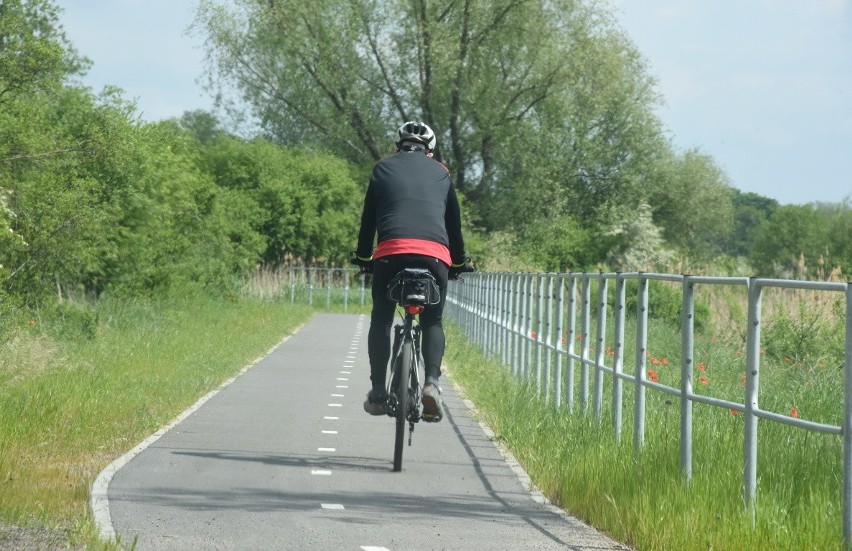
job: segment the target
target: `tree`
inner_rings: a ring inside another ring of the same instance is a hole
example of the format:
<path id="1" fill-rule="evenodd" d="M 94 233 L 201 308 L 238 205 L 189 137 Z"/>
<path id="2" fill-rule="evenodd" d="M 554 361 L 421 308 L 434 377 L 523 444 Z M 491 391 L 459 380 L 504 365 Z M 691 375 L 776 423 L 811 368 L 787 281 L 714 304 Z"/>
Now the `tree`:
<path id="1" fill-rule="evenodd" d="M 517 175 L 516 160 L 544 153 L 543 162 L 556 163 L 584 212 L 593 212 L 602 201 L 618 200 L 617 194 L 642 179 L 639 168 L 660 131 L 650 108 L 656 100 L 635 49 L 617 30 L 602 6 L 571 0 L 541 3 L 524 0 L 428 2 L 424 0 L 400 3 L 378 0 L 300 2 L 295 0 L 237 0 L 235 9 L 215 0 L 204 0 L 199 7 L 199 26 L 208 38 L 212 88 L 236 87 L 268 133 L 283 143 L 318 143 L 358 163 L 377 159 L 387 152 L 393 139 L 390 131 L 403 120 L 423 119 L 439 133 L 437 157 L 448 163 L 460 191 L 479 199 L 492 187 L 504 190 Z"/>
<path id="2" fill-rule="evenodd" d="M 852 212 L 847 203 L 836 205 L 825 204 L 785 205 L 778 207 L 760 229 L 756 238 L 751 259 L 754 267 L 760 276 L 804 279 L 822 277 L 837 266 L 848 274 L 852 266 L 852 257 L 847 237 L 852 226 Z"/>
<path id="3" fill-rule="evenodd" d="M 672 254 L 666 247 L 662 234 L 662 230 L 654 224 L 651 206 L 643 203 L 638 209 L 625 210 L 611 218 L 616 221 L 605 235 L 615 240 L 615 246 L 611 248 L 606 261 L 618 271 L 652 271 L 659 270 L 659 265 L 664 265 L 671 260 Z"/>
<path id="4" fill-rule="evenodd" d="M 81 73 L 89 63 L 86 59 L 79 57 L 66 38 L 59 22 L 59 10 L 51 0 L 4 0 L 0 5 L 0 104 L 24 94 L 55 89 L 68 75 Z"/>
<path id="5" fill-rule="evenodd" d="M 295 259 L 310 262 L 345 262 L 353 245 L 359 219 L 363 189 L 353 180 L 346 162 L 328 155 L 310 153 L 280 146 L 262 138 L 248 141 L 222 134 L 203 150 L 200 161 L 202 170 L 210 176 L 228 197 L 228 206 L 222 205 L 229 213 L 230 224 L 249 227 L 262 241 L 257 260 L 272 265 Z"/>
<path id="6" fill-rule="evenodd" d="M 778 202 L 773 199 L 749 192 L 745 193 L 735 189 L 733 191 L 732 203 L 734 211 L 734 226 L 725 252 L 735 256 L 749 257 L 762 224 L 767 220 L 778 207 Z"/>
<path id="7" fill-rule="evenodd" d="M 192 133 L 195 138 L 201 145 L 208 146 L 218 137 L 224 135 L 225 133 L 216 117 L 211 113 L 201 110 L 185 112 L 180 118 L 179 123 L 180 127 Z"/>
<path id="8" fill-rule="evenodd" d="M 712 256 L 722 251 L 729 238 L 733 221 L 732 196 L 734 192 L 725 173 L 719 168 L 711 157 L 693 149 L 673 157 L 665 164 L 662 176 L 652 190 L 651 201 L 654 207 L 654 222 L 664 229 L 664 236 L 669 243 L 698 255 Z"/>

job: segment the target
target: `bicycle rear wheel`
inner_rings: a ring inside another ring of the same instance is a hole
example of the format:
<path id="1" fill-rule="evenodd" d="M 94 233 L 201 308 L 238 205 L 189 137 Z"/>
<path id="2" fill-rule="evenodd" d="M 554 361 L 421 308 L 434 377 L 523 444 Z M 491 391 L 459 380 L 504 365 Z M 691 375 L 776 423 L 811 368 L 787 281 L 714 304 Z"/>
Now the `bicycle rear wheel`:
<path id="1" fill-rule="evenodd" d="M 408 417 L 409 401 L 409 386 L 410 374 L 414 357 L 413 352 L 413 342 L 407 339 L 403 343 L 398 368 L 399 372 L 396 380 L 397 384 L 396 393 L 397 400 L 396 419 L 396 427 L 393 470 L 397 472 L 401 471 L 402 463 L 402 458 L 405 440 L 405 429 Z"/>

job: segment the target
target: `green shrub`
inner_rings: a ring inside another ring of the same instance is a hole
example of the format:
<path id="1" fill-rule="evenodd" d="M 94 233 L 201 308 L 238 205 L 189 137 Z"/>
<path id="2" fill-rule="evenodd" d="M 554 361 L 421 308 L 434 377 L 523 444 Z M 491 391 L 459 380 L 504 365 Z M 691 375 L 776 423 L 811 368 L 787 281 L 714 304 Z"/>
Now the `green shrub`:
<path id="1" fill-rule="evenodd" d="M 796 313 L 782 311 L 775 315 L 762 331 L 761 340 L 765 343 L 771 343 L 765 346 L 766 355 L 781 362 L 788 363 L 807 364 L 842 367 L 845 353 L 845 317 L 843 300 L 838 299 L 831 306 L 831 312 L 826 312 L 810 307 L 805 303 L 800 303 Z"/>
<path id="2" fill-rule="evenodd" d="M 681 324 L 681 317 L 683 298 L 681 287 L 676 287 L 669 283 L 657 280 L 650 280 L 648 292 L 648 314 L 651 319 L 663 320 L 677 326 Z M 709 329 L 711 325 L 710 319 L 710 306 L 706 300 L 696 297 L 694 309 L 694 327 L 696 332 L 702 332 Z M 638 282 L 634 279 L 626 281 L 626 312 L 629 317 L 637 316 L 638 300 Z M 613 305 L 615 301 L 615 295 L 611 291 L 608 304 Z"/>

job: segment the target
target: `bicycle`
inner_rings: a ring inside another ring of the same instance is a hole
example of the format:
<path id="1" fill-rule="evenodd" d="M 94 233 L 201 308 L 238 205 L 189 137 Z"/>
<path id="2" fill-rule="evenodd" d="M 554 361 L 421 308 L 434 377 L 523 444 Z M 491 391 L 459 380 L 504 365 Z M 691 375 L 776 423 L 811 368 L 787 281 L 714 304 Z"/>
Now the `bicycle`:
<path id="1" fill-rule="evenodd" d="M 408 446 L 412 444 L 414 425 L 421 420 L 430 421 L 421 413 L 424 378 L 424 363 L 421 351 L 421 329 L 417 317 L 430 305 L 439 304 L 441 297 L 437 281 L 429 270 L 421 268 L 405 268 L 398 272 L 389 282 L 386 293 L 388 299 L 402 308 L 402 324 L 395 325 L 390 364 L 390 376 L 386 378 L 386 394 L 385 411 L 388 416 L 395 418 L 395 434 L 393 472 L 401 472 L 406 423 L 409 429 Z M 471 265 L 451 269 L 449 280 L 459 280 L 461 273 L 475 271 Z M 372 261 L 352 261 L 359 266 L 361 274 L 372 274 Z"/>
<path id="2" fill-rule="evenodd" d="M 403 310 L 402 324 L 395 325 L 390 367 L 390 375 L 387 379 L 387 400 L 385 407 L 387 414 L 396 419 L 393 471 L 401 472 L 405 435 L 406 422 L 409 428 L 408 445 L 412 444 L 414 425 L 422 419 L 423 360 L 421 352 L 421 329 L 416 318 L 427 306 L 440 303 L 440 292 L 436 281 L 428 269 L 414 268 L 406 268 L 397 273 L 391 280 L 388 286 L 387 295 L 390 300 L 397 303 Z"/>

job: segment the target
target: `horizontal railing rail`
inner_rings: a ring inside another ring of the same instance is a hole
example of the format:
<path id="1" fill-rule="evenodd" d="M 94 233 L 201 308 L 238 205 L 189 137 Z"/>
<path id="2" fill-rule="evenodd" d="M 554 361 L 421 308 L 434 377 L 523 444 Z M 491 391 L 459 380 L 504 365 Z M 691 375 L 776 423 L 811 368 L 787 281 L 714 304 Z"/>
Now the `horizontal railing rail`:
<path id="1" fill-rule="evenodd" d="M 637 272 L 633 273 L 477 273 L 466 275 L 463 282 L 450 284 L 446 314 L 457 322 L 470 339 L 510 368 L 514 375 L 533 384 L 539 396 L 565 411 L 576 412 L 575 398 L 579 397 L 580 413 L 592 413 L 600 420 L 604 402 L 604 376 L 611 377 L 610 407 L 616 440 L 622 438 L 624 383 L 633 385 L 634 397 L 633 445 L 640 450 L 645 440 L 646 390 L 660 392 L 680 399 L 680 465 L 688 481 L 692 476 L 692 404 L 699 403 L 738 412 L 744 416 L 743 459 L 743 496 L 746 507 L 754 519 L 757 482 L 758 419 L 842 437 L 842 534 L 847 549 L 852 543 L 852 296 L 849 283 L 801 281 L 756 278 L 712 277 Z M 822 423 L 759 408 L 760 390 L 762 299 L 766 289 L 784 289 L 845 294 L 845 342 L 843 366 L 843 413 L 839 424 Z M 746 336 L 742 399 L 721 398 L 694 392 L 694 363 L 696 300 L 696 285 L 733 287 L 744 292 L 748 310 L 740 332 Z M 653 280 L 680 290 L 680 357 L 679 386 L 666 385 L 648 376 L 655 371 L 648 369 L 649 287 Z M 629 321 L 635 322 L 635 345 L 632 374 L 625 371 L 628 298 L 626 292 L 628 282 L 636 283 L 635 308 Z M 611 326 L 614 335 L 608 340 L 607 331 Z M 614 284 L 614 297 L 610 297 L 610 284 Z"/>
<path id="2" fill-rule="evenodd" d="M 265 268 L 257 271 L 244 282 L 242 292 L 247 295 L 267 299 L 288 300 L 292 303 L 306 304 L 329 309 L 333 306 L 342 307 L 343 311 L 348 311 L 349 304 L 354 302 L 363 307 L 371 298 L 365 282 L 367 278 L 358 276 L 358 268 L 332 268 L 297 266 L 282 266 L 273 269 Z"/>

